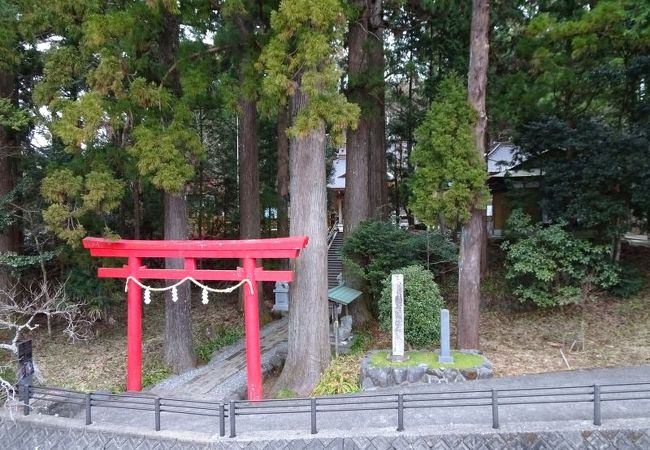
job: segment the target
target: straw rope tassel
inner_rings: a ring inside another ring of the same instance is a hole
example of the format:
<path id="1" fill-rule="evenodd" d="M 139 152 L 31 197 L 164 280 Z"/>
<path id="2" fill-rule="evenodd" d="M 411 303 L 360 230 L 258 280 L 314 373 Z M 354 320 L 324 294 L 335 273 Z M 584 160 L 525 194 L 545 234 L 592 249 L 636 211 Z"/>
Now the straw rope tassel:
<path id="1" fill-rule="evenodd" d="M 137 285 L 144 289 L 144 304 L 151 304 L 151 292 L 162 292 L 170 290 L 172 291 L 172 301 L 174 302 L 178 301 L 178 292 L 177 288 L 182 284 L 187 281 L 191 282 L 202 289 L 202 304 L 209 304 L 208 292 L 219 293 L 230 293 L 242 286 L 243 284 L 247 284 L 250 290 L 251 294 L 254 292 L 252 282 L 248 279 L 241 280 L 239 283 L 228 288 L 220 289 L 211 288 L 203 284 L 191 277 L 186 277 L 174 284 L 169 286 L 158 288 L 148 286 L 142 283 L 135 277 L 130 276 L 126 278 L 125 288 L 125 292 L 128 292 L 129 281 L 133 281 Z"/>

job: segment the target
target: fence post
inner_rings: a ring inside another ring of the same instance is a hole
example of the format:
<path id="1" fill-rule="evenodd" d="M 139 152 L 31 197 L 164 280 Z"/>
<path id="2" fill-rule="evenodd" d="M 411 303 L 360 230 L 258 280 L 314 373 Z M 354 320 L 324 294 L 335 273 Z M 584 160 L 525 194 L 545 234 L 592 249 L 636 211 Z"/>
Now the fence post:
<path id="1" fill-rule="evenodd" d="M 494 389 L 493 388 L 491 392 L 492 396 L 492 416 L 493 426 L 492 424 L 493 429 L 498 429 L 499 427 L 498 401 L 498 391 Z"/>
<path id="2" fill-rule="evenodd" d="M 233 438 L 236 436 L 235 419 L 236 415 L 235 408 L 235 401 L 231 400 L 229 404 L 229 411 L 228 411 L 230 423 L 230 437 Z"/>
<path id="3" fill-rule="evenodd" d="M 397 431 L 400 432 L 404 430 L 404 412 L 403 395 L 404 394 L 400 393 L 397 398 L 398 402 L 398 422 Z"/>
<path id="4" fill-rule="evenodd" d="M 219 433 L 220 437 L 224 437 L 225 435 L 225 407 L 223 403 L 219 403 Z"/>
<path id="5" fill-rule="evenodd" d="M 594 412 L 593 422 L 595 426 L 601 426 L 601 388 L 599 384 L 594 384 L 593 388 L 593 392 Z"/>
<path id="6" fill-rule="evenodd" d="M 155 431 L 160 431 L 161 427 L 161 409 L 160 398 L 156 397 L 154 400 L 155 423 Z"/>
<path id="7" fill-rule="evenodd" d="M 90 392 L 85 394 L 85 424 L 89 426 L 92 422 L 91 411 L 91 394 Z"/>
<path id="8" fill-rule="evenodd" d="M 311 434 L 317 434 L 316 412 L 316 398 L 312 397 L 310 402 L 311 406 Z"/>
<path id="9" fill-rule="evenodd" d="M 30 385 L 24 384 L 19 384 L 19 400 L 23 405 L 23 415 L 25 416 L 29 415 L 29 411 L 30 407 L 29 405 L 30 401 L 30 395 L 29 391 L 30 389 Z"/>

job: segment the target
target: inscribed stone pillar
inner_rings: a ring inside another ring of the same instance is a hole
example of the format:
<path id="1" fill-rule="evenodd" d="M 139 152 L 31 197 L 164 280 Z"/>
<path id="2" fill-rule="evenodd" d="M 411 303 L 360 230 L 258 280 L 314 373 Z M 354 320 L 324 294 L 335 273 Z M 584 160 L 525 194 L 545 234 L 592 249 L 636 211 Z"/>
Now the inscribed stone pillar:
<path id="1" fill-rule="evenodd" d="M 393 274 L 391 282 L 392 282 L 392 349 L 391 360 L 396 361 L 405 361 L 404 346 L 404 307 L 403 284 L 403 274 Z"/>
<path id="2" fill-rule="evenodd" d="M 451 354 L 450 347 L 450 338 L 449 315 L 449 310 L 442 308 L 440 317 L 441 325 L 441 348 L 438 360 L 440 364 L 441 363 L 453 363 L 453 358 Z"/>

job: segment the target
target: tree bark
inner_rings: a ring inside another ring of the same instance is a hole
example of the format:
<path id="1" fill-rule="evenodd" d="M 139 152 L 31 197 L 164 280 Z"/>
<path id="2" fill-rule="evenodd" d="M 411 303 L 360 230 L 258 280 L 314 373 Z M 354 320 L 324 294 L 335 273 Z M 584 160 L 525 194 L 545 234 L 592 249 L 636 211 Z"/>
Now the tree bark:
<path id="1" fill-rule="evenodd" d="M 390 210 L 386 180 L 385 126 L 385 92 L 384 69 L 385 64 L 384 51 L 384 29 L 382 0 L 372 0 L 370 5 L 369 30 L 367 38 L 368 58 L 368 98 L 369 106 L 368 110 L 369 134 L 369 211 L 371 216 L 384 221 L 389 215 Z"/>
<path id="2" fill-rule="evenodd" d="M 462 349 L 479 349 L 479 316 L 480 294 L 481 252 L 484 230 L 484 210 L 472 207 L 470 222 L 462 227 L 459 264 L 458 347 Z M 470 47 L 470 56 L 468 76 L 468 100 L 478 114 L 474 132 L 476 149 L 482 161 L 484 159 L 487 118 L 485 107 L 485 102 L 487 83 L 487 72 L 489 52 L 489 43 L 488 39 L 490 6 L 488 0 L 473 0 Z"/>
<path id="3" fill-rule="evenodd" d="M 480 295 L 480 278 L 482 214 L 480 210 L 473 208 L 469 223 L 462 227 L 458 268 L 459 272 L 459 284 L 458 289 L 459 293 L 458 306 L 458 328 L 457 337 L 459 349 L 479 349 L 479 317 Z"/>
<path id="4" fill-rule="evenodd" d="M 283 107 L 278 113 L 277 124 L 277 137 L 278 141 L 277 162 L 277 182 L 278 204 L 278 237 L 289 237 L 289 140 L 287 135 L 288 123 L 288 116 L 287 109 Z"/>
<path id="5" fill-rule="evenodd" d="M 290 232 L 292 236 L 309 235 L 309 243 L 295 262 L 295 278 L 291 288 L 292 297 L 290 302 L 288 352 L 284 368 L 276 384 L 276 389 L 288 388 L 301 395 L 310 393 L 318 381 L 323 370 L 328 366 L 331 355 L 329 343 L 327 286 L 326 199 L 325 128 L 323 124 L 305 135 L 292 137 L 290 141 L 290 185 L 291 209 Z M 310 102 L 307 96 L 299 87 L 291 100 L 291 115 L 294 120 L 296 116 Z"/>
<path id="6" fill-rule="evenodd" d="M 242 97 L 239 101 L 241 134 L 240 135 L 239 162 L 239 193 L 240 215 L 240 239 L 252 239 L 259 238 L 261 234 L 260 227 L 260 206 L 259 175 L 258 171 L 259 155 L 257 140 L 256 102 Z"/>
<path id="7" fill-rule="evenodd" d="M 349 236 L 354 229 L 364 220 L 370 217 L 369 179 L 370 169 L 370 124 L 368 118 L 369 97 L 367 87 L 368 56 L 365 48 L 368 32 L 370 10 L 367 6 L 365 0 L 356 0 L 353 5 L 357 8 L 359 15 L 349 24 L 348 39 L 348 100 L 358 104 L 361 110 L 359 121 L 356 129 L 347 129 L 344 213 L 344 237 Z M 356 324 L 362 324 L 368 321 L 371 317 L 368 304 L 369 300 L 368 295 L 364 295 L 351 304 L 350 310 Z M 346 284 L 353 288 L 362 289 L 362 281 L 349 273 L 345 273 Z"/>
<path id="8" fill-rule="evenodd" d="M 12 191 L 15 186 L 16 174 L 16 156 L 18 152 L 18 140 L 15 132 L 0 125 L 0 200 Z M 17 252 L 20 246 L 20 229 L 16 224 L 12 224 L 0 229 L 0 252 L 14 251 Z M 13 103 L 15 96 L 15 79 L 12 73 L 4 71 L 0 71 L 0 98 L 11 98 Z M 2 292 L 8 292 L 12 283 L 11 275 L 7 267 L 0 266 L 0 299 L 2 299 Z"/>
<path id="9" fill-rule="evenodd" d="M 165 363 L 177 373 L 181 373 L 193 367 L 195 362 L 192 342 L 191 321 L 191 300 L 189 283 L 185 283 L 177 288 L 178 300 L 174 303 L 171 291 L 165 291 L 165 335 L 164 358 Z M 164 192 L 164 218 L 165 226 L 164 239 L 169 240 L 182 240 L 187 239 L 188 232 L 187 217 L 187 202 L 185 193 L 175 194 Z M 184 260 L 167 258 L 165 262 L 165 268 L 184 269 Z M 170 280 L 167 284 L 173 284 L 176 280 Z"/>
<path id="10" fill-rule="evenodd" d="M 193 367 L 195 362 L 192 340 L 190 286 L 186 283 L 178 288 L 178 301 L 172 302 L 172 292 L 167 291 L 165 297 L 165 327 L 164 362 L 177 373 L 185 371 Z M 185 240 L 188 236 L 187 199 L 184 186 L 178 193 L 170 192 L 163 192 L 164 214 L 164 239 L 169 240 L 176 239 Z M 159 44 L 161 53 L 161 60 L 163 67 L 169 68 L 173 67 L 176 61 L 179 42 L 180 25 L 178 16 L 166 10 L 163 14 L 162 27 Z M 178 70 L 173 70 L 169 75 L 166 81 L 167 86 L 176 97 L 181 97 L 181 88 Z M 165 268 L 183 268 L 184 264 L 183 259 L 165 259 Z M 168 279 L 168 284 L 176 282 Z"/>
<path id="11" fill-rule="evenodd" d="M 368 118 L 367 70 L 368 66 L 368 56 L 364 47 L 368 33 L 369 19 L 369 10 L 366 6 L 365 0 L 355 0 L 352 5 L 360 10 L 358 17 L 350 23 L 348 37 L 348 100 L 358 104 L 361 110 L 359 121 L 356 129 L 348 129 L 347 133 L 344 218 L 344 235 L 348 236 L 357 226 L 361 222 L 370 216 L 369 202 L 369 155 L 370 133 Z"/>
<path id="12" fill-rule="evenodd" d="M 481 253 L 481 267 L 480 272 L 481 280 L 487 276 L 489 267 L 488 264 L 488 243 L 487 220 L 487 213 L 486 209 L 482 209 L 482 230 Z"/>
<path id="13" fill-rule="evenodd" d="M 140 187 L 140 183 L 138 179 L 135 179 L 132 184 L 133 208 L 133 213 L 134 227 L 133 238 L 137 240 L 141 238 L 141 222 L 142 212 Z"/>

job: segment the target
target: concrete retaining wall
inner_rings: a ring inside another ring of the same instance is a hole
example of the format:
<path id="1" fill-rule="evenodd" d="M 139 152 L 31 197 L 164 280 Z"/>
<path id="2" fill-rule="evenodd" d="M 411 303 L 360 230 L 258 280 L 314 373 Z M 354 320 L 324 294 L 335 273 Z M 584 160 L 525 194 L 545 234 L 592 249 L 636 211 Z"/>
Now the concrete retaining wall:
<path id="1" fill-rule="evenodd" d="M 566 423 L 540 423 L 499 430 L 478 427 L 468 428 L 451 428 L 447 430 L 407 432 L 398 433 L 393 430 L 365 430 L 352 435 L 348 432 L 340 433 L 329 431 L 313 435 L 293 432 L 260 434 L 254 438 L 230 438 L 165 431 L 151 432 L 99 425 L 85 426 L 75 420 L 44 416 L 10 417 L 4 412 L 0 417 L 0 445 L 3 450 L 90 449 L 148 450 L 223 449 L 338 449 L 345 450 L 368 449 L 424 449 L 433 448 L 441 450 L 464 449 L 644 449 L 650 448 L 650 419 L 612 420 L 606 425 L 595 427 L 586 422 Z"/>

